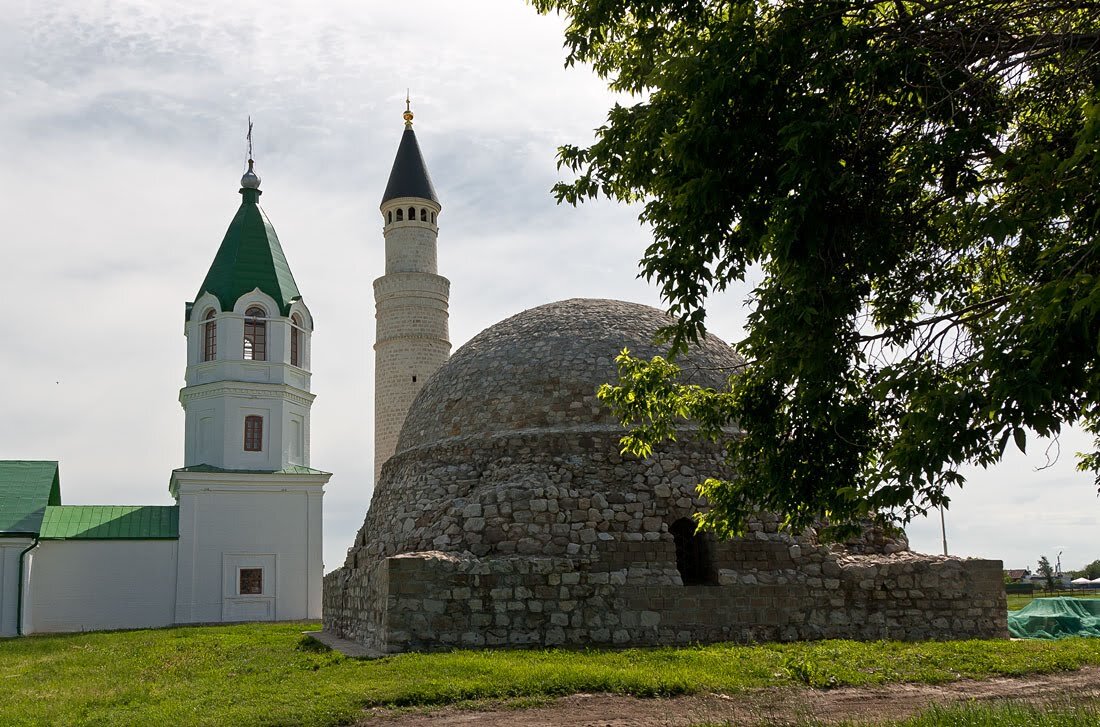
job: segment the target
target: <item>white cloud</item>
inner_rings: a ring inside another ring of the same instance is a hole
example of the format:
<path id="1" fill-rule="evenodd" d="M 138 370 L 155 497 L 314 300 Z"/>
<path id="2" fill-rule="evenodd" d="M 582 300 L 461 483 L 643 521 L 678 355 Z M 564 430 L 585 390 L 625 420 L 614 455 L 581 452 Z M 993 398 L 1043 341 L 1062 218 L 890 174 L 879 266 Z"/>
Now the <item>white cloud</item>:
<path id="1" fill-rule="evenodd" d="M 452 282 L 451 330 L 456 347 L 485 326 L 527 307 L 570 296 L 617 297 L 659 305 L 658 291 L 635 276 L 647 238 L 634 210 L 599 201 L 576 209 L 556 206 L 548 190 L 557 179 L 554 150 L 562 143 L 586 143 L 614 98 L 587 69 L 563 70 L 562 19 L 540 16 L 522 2 L 417 0 L 398 4 L 351 2 L 161 2 L 64 0 L 8 7 L 0 33 L 0 137 L 6 141 L 0 184 L 5 223 L 0 252 L 10 310 L 0 365 L 5 404 L 0 424 L 0 458 L 60 458 L 65 502 L 167 502 L 168 471 L 182 462 L 182 412 L 176 399 L 184 370 L 183 303 L 192 298 L 238 205 L 237 180 L 243 169 L 245 116 L 253 116 L 263 201 L 318 325 L 314 343 L 313 464 L 335 473 L 326 497 L 325 566 L 336 567 L 365 513 L 371 490 L 373 297 L 370 282 L 382 272 L 382 240 L 377 209 L 400 134 L 405 88 L 411 87 L 418 135 L 442 201 L 440 266 Z M 1033 474 L 1012 464 L 976 477 L 947 516 L 953 548 L 1024 565 L 1056 539 L 1082 563 L 1100 555 L 1088 552 L 1096 503 L 1087 477 L 1060 470 Z M 719 336 L 736 339 L 744 320 L 743 287 L 715 299 L 710 320 Z M 938 547 L 927 526 L 914 527 L 914 542 L 930 551 Z"/>

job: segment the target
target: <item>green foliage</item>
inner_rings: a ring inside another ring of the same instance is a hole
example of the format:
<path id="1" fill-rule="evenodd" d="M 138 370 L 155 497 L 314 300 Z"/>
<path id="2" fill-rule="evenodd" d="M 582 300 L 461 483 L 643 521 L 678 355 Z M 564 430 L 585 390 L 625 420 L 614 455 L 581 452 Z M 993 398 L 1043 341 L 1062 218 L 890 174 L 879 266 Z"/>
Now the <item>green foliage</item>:
<path id="1" fill-rule="evenodd" d="M 759 687 L 872 685 L 902 682 L 942 683 L 960 679 L 1047 673 L 1100 664 L 1100 640 L 927 642 L 921 643 L 830 641 L 752 646 L 723 644 L 702 647 L 585 651 L 544 650 L 455 652 L 444 654 L 407 654 L 367 662 L 304 646 L 301 630 L 317 624 L 256 624 L 33 637 L 0 641 L 0 725 L 336 725 L 360 720 L 364 708 L 441 705 L 477 699 L 544 698 L 584 692 L 604 692 L 649 697 L 705 692 L 732 693 Z"/>
<path id="2" fill-rule="evenodd" d="M 1037 572 L 1044 578 L 1045 586 L 1048 592 L 1052 592 L 1055 588 L 1055 575 L 1053 567 L 1046 556 L 1041 556 L 1038 561 L 1038 565 Z"/>
<path id="3" fill-rule="evenodd" d="M 892 723 L 894 727 L 1090 727 L 1100 722 L 1100 711 L 1096 704 L 1076 705 L 1067 702 L 1044 705 L 1009 703 L 990 704 L 973 702 L 946 706 L 936 705 L 912 718 Z"/>
<path id="4" fill-rule="evenodd" d="M 1083 577 L 1092 580 L 1100 577 L 1100 560 L 1094 560 L 1094 561 L 1086 565 L 1084 569 L 1078 571 L 1074 571 L 1071 573 L 1072 577 L 1077 578 Z"/>
<path id="5" fill-rule="evenodd" d="M 303 635 L 299 641 L 296 649 L 299 651 L 314 653 L 327 653 L 333 651 L 330 647 L 312 636 Z"/>
<path id="6" fill-rule="evenodd" d="M 633 431 L 624 447 L 643 452 L 669 434 L 689 412 L 720 426 L 736 423 L 746 432 L 729 449 L 740 470 L 737 481 L 708 483 L 704 488 L 714 507 L 703 523 L 721 532 L 740 532 L 753 508 L 784 512 L 793 528 L 826 520 L 845 530 L 867 517 L 905 521 L 949 500 L 944 488 L 963 484 L 963 464 L 993 465 L 1009 443 L 1024 451 L 1030 435 L 1055 436 L 1069 423 L 1080 422 L 1100 437 L 1100 255 L 1100 33 L 1096 3 L 1065 0 L 840 2 L 831 0 L 530 0 L 537 10 L 567 15 L 567 63 L 586 62 L 615 90 L 635 95 L 632 104 L 614 106 L 591 147 L 562 147 L 559 164 L 577 176 L 556 186 L 558 200 L 575 204 L 597 195 L 644 203 L 641 219 L 654 230 L 641 262 L 641 275 L 657 283 L 677 323 L 669 332 L 674 355 L 703 333 L 707 296 L 759 269 L 745 338 L 736 345 L 748 363 L 726 392 L 708 392 L 677 384 L 669 362 L 620 358 L 621 381 L 602 393 Z M 1100 454 L 1091 454 L 1081 464 L 1100 473 Z"/>
<path id="7" fill-rule="evenodd" d="M 902 720 L 876 720 L 872 723 L 861 720 L 857 722 L 820 721 L 813 719 L 792 723 L 802 727 L 864 727 L 871 723 L 878 727 L 1092 727 L 1100 721 L 1100 708 L 1095 704 L 1073 704 L 1066 700 L 1057 701 L 1040 705 L 1016 702 L 983 703 L 975 701 L 946 705 L 935 705 L 912 717 Z M 740 727 L 740 723 L 726 722 L 707 722 L 695 727 Z"/>
<path id="8" fill-rule="evenodd" d="M 784 660 L 784 669 L 794 681 L 799 682 L 809 687 L 821 689 L 835 687 L 840 683 L 836 675 L 829 673 L 824 663 L 812 660 L 808 660 L 803 656 L 790 655 Z"/>

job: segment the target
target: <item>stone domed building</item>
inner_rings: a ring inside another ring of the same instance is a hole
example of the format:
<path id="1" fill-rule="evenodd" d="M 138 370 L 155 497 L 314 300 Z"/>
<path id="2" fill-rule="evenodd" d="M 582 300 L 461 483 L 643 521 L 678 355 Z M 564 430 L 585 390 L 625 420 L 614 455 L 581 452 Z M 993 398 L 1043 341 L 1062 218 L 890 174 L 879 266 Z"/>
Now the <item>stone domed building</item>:
<path id="1" fill-rule="evenodd" d="M 529 309 L 481 332 L 426 376 L 423 362 L 446 344 L 446 280 L 435 271 L 435 214 L 441 210 L 411 131 L 411 112 L 392 176 L 414 193 L 382 202 L 387 244 L 387 273 L 377 281 L 379 350 L 402 352 L 379 360 L 375 379 L 410 405 L 377 409 L 376 424 L 402 422 L 395 440 L 384 434 L 371 507 L 343 566 L 324 577 L 324 627 L 327 634 L 357 642 L 375 654 L 480 646 L 643 645 L 745 640 L 1004 637 L 1007 628 L 1000 562 L 911 555 L 904 541 L 866 539 L 850 547 L 818 545 L 810 532 L 797 537 L 777 532 L 777 518 L 762 514 L 746 538 L 721 542 L 695 531 L 693 515 L 708 506 L 694 491 L 702 477 L 735 477 L 718 444 L 681 436 L 645 460 L 619 455 L 622 427 L 595 395 L 599 385 L 616 379 L 615 355 L 625 347 L 644 358 L 663 353 L 652 340 L 671 320 L 656 308 L 613 300 L 573 299 Z M 728 345 L 711 335 L 678 362 L 684 381 L 723 387 L 740 361 Z M 420 263 L 398 267 L 401 245 L 418 245 Z M 394 304 L 395 289 L 409 302 Z"/>
<path id="2" fill-rule="evenodd" d="M 855 552 L 777 533 L 776 518 L 762 517 L 749 538 L 724 543 L 694 531 L 691 515 L 707 506 L 693 491 L 701 475 L 733 476 L 719 449 L 682 436 L 645 461 L 618 455 L 623 429 L 594 395 L 599 384 L 615 379 L 614 355 L 624 347 L 641 356 L 658 355 L 652 336 L 670 320 L 658 309 L 619 301 L 576 299 L 535 307 L 487 329 L 461 348 L 427 383 L 411 405 L 394 454 L 384 465 L 366 520 L 344 565 L 325 582 L 325 628 L 380 653 L 480 645 L 657 644 L 726 640 L 824 638 L 917 638 L 935 636 L 998 636 L 1004 628 L 999 563 L 908 555 L 900 542 L 865 543 Z M 720 387 L 739 361 L 728 345 L 710 336 L 680 363 L 687 380 Z"/>
<path id="3" fill-rule="evenodd" d="M 651 338 L 669 319 L 658 309 L 620 301 L 575 299 L 533 308 L 487 329 L 461 348 L 433 377 L 413 403 L 400 436 L 396 454 L 386 462 L 357 546 L 349 557 L 352 565 L 412 552 L 433 551 L 467 553 L 480 558 L 546 556 L 599 558 L 611 551 L 629 552 L 629 543 L 660 543 L 661 523 L 690 517 L 702 503 L 691 495 L 695 472 L 722 469 L 718 448 L 671 443 L 659 459 L 648 463 L 628 462 L 617 454 L 623 429 L 595 396 L 598 384 L 615 379 L 614 355 L 625 346 L 641 356 L 658 354 Z M 739 361 L 728 346 L 712 337 L 681 364 L 707 385 L 721 385 Z M 671 583 L 675 575 L 675 557 L 661 557 L 660 576 Z"/>

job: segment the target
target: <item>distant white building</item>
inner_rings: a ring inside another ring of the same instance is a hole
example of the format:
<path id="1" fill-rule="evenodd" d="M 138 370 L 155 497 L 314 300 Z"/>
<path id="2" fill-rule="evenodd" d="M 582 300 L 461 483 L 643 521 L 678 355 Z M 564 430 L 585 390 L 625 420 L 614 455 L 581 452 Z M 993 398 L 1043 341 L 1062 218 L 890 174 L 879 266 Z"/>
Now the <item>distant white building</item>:
<path id="1" fill-rule="evenodd" d="M 62 506 L 57 462 L 0 461 L 0 636 L 48 632 L 166 626 L 172 624 L 320 618 L 322 573 L 322 496 L 331 474 L 310 468 L 310 342 L 314 321 L 298 290 L 273 227 L 258 204 L 260 180 L 250 165 L 241 182 L 242 203 L 194 300 L 186 306 L 187 367 L 180 401 L 186 413 L 184 467 L 172 471 L 169 487 L 175 506 Z"/>

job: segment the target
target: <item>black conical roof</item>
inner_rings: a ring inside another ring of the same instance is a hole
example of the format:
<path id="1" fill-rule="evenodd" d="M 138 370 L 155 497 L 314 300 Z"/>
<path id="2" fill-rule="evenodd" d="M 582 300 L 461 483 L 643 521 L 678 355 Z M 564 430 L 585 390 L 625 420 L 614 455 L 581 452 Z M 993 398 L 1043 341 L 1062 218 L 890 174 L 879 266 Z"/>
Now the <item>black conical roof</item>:
<path id="1" fill-rule="evenodd" d="M 383 204 L 389 200 L 401 197 L 414 197 L 428 199 L 439 205 L 439 202 L 418 145 L 414 132 L 410 125 L 403 133 L 382 201 Z"/>

